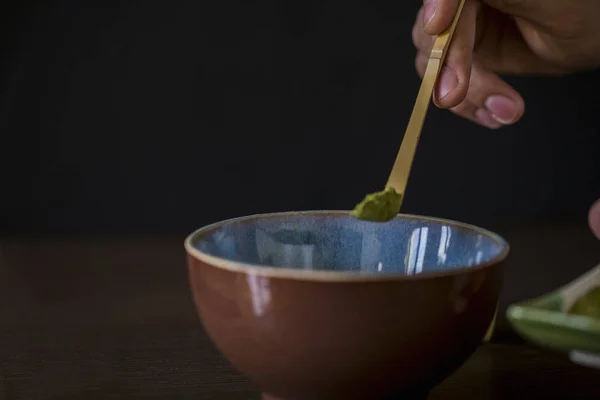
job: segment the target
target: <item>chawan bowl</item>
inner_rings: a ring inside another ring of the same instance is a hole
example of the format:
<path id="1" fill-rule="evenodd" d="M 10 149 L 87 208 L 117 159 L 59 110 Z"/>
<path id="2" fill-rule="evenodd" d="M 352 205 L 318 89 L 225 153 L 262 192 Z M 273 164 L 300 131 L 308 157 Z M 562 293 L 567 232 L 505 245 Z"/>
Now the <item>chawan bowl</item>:
<path id="1" fill-rule="evenodd" d="M 317 211 L 268 214 L 231 219 L 202 228 L 186 238 L 190 284 L 197 310 L 210 338 L 226 358 L 260 388 L 265 398 L 289 400 L 411 398 L 426 397 L 429 390 L 458 368 L 477 348 L 494 316 L 502 281 L 502 263 L 509 251 L 507 243 L 498 235 L 470 225 L 436 218 L 402 215 L 387 223 L 362 222 L 343 212 Z"/>

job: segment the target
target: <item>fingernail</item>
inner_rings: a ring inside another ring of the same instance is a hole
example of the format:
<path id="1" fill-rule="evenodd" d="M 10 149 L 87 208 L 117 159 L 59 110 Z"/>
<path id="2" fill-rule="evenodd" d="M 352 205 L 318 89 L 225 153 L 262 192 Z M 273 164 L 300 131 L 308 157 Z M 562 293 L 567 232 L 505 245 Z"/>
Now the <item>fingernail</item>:
<path id="1" fill-rule="evenodd" d="M 498 95 L 494 95 L 488 97 L 485 102 L 485 106 L 490 113 L 493 118 L 498 122 L 505 125 L 512 124 L 517 117 L 519 111 L 517 103 L 513 100 L 507 97 L 502 96 Z"/>
<path id="2" fill-rule="evenodd" d="M 448 94 L 458 87 L 458 77 L 455 71 L 451 68 L 447 66 L 443 66 L 442 73 L 439 85 L 438 100 L 440 100 L 447 96 Z"/>
<path id="3" fill-rule="evenodd" d="M 423 15 L 424 21 L 424 25 L 426 28 L 435 16 L 437 6 L 436 1 L 437 0 L 425 0 L 424 5 L 424 11 Z"/>
<path id="4" fill-rule="evenodd" d="M 475 118 L 483 125 L 487 127 L 493 129 L 497 129 L 499 128 L 503 125 L 497 121 L 493 118 L 491 114 L 488 110 L 481 108 L 475 112 Z"/>

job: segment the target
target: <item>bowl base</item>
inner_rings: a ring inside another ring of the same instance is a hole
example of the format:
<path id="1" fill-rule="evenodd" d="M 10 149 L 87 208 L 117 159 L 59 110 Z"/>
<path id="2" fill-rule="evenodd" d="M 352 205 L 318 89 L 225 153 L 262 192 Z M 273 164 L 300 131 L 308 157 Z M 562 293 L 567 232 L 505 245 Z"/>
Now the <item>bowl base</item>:
<path id="1" fill-rule="evenodd" d="M 424 392 L 405 394 L 401 394 L 396 396 L 388 397 L 380 399 L 371 399 L 374 400 L 426 400 L 429 396 L 429 391 L 424 391 Z M 289 400 L 263 393 L 261 398 L 264 400 Z"/>

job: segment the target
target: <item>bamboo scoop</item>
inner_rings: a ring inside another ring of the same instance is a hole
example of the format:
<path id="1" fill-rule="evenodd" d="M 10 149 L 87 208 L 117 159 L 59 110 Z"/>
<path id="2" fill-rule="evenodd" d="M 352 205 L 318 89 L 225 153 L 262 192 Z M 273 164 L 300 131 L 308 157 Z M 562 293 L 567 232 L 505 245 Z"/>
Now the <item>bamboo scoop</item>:
<path id="1" fill-rule="evenodd" d="M 426 69 L 414 107 L 401 145 L 384 191 L 367 195 L 363 201 L 356 206 L 352 213 L 355 218 L 378 222 L 383 222 L 393 219 L 400 211 L 417 146 L 436 82 L 442 67 L 455 30 L 466 0 L 460 0 L 457 12 L 451 25 L 448 29 L 437 37 L 431 51 Z M 494 330 L 496 319 L 497 310 L 483 340 L 485 342 L 490 340 Z"/>
<path id="2" fill-rule="evenodd" d="M 384 222 L 392 219 L 399 213 L 405 192 L 415 153 L 435 85 L 442 67 L 448 49 L 463 8 L 465 0 L 460 0 L 457 12 L 451 25 L 448 29 L 437 37 L 432 48 L 427 66 L 413 110 L 401 145 L 384 191 L 367 195 L 363 201 L 357 205 L 352 214 L 355 218 L 378 222 Z"/>

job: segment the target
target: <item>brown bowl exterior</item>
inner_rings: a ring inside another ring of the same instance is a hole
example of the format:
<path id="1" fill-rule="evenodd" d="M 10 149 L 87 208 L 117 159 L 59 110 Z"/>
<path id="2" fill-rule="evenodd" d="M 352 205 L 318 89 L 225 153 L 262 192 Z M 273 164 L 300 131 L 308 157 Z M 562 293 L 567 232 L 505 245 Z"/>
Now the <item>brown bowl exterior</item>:
<path id="1" fill-rule="evenodd" d="M 207 264 L 192 255 L 188 255 L 189 278 L 195 304 L 207 332 L 221 353 L 265 393 L 288 400 L 343 399 L 374 399 L 431 389 L 461 365 L 475 350 L 482 339 L 494 315 L 502 283 L 502 263 L 479 268 L 457 270 L 455 274 L 389 279 L 384 281 L 368 280 L 327 281 L 295 279 L 231 270 Z"/>

